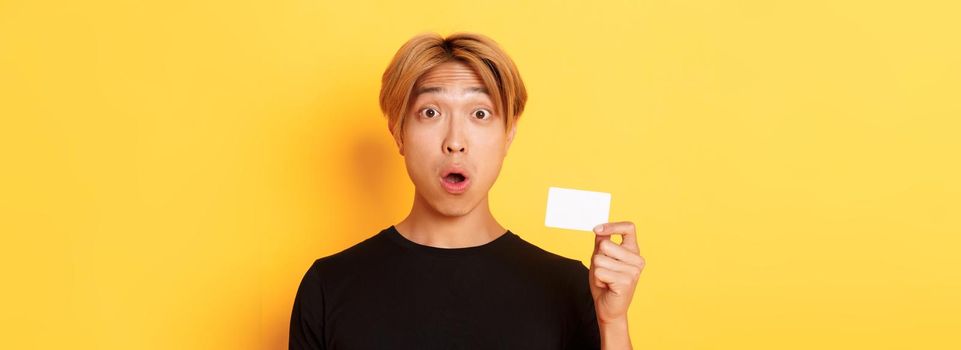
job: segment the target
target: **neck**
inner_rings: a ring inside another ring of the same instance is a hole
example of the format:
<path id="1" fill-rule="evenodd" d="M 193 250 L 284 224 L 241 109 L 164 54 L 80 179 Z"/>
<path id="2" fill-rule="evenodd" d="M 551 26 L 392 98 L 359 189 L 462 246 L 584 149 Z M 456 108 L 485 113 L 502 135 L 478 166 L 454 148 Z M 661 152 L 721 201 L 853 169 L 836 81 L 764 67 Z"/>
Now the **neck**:
<path id="1" fill-rule="evenodd" d="M 420 195 L 415 193 L 415 198 L 409 215 L 394 227 L 402 236 L 418 244 L 442 248 L 458 248 L 478 246 L 488 243 L 504 234 L 506 230 L 494 218 L 489 208 L 488 197 L 484 197 L 478 205 L 465 215 L 451 216 L 439 212 L 429 205 Z"/>

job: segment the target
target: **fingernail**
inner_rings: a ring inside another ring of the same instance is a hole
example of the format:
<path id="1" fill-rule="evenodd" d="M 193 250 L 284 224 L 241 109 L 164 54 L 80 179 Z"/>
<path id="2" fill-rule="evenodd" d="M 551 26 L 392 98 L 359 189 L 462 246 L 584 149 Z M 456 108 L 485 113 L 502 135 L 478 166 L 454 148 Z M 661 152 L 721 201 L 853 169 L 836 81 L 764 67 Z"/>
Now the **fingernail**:
<path id="1" fill-rule="evenodd" d="M 602 224 L 595 226 L 593 229 L 594 232 L 599 233 L 603 231 L 604 224 Z"/>

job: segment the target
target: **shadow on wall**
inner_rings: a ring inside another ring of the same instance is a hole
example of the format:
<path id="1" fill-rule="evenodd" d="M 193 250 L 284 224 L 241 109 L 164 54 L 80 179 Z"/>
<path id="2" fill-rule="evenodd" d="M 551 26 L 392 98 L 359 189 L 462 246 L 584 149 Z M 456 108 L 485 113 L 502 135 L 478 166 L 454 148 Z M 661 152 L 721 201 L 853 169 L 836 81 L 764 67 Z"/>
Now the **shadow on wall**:
<path id="1" fill-rule="evenodd" d="M 410 203 L 400 200 L 410 186 L 408 177 L 404 167 L 403 158 L 399 153 L 388 131 L 383 127 L 375 130 L 365 129 L 357 135 L 356 141 L 351 149 L 353 159 L 350 163 L 353 168 L 348 176 L 352 180 L 351 187 L 357 196 L 350 202 L 355 205 L 352 212 L 359 215 L 361 219 L 369 220 L 373 224 L 384 226 L 394 223 L 389 220 L 399 220 L 394 214 L 400 209 L 408 210 Z"/>
<path id="2" fill-rule="evenodd" d="M 365 89 L 346 89 L 342 99 L 321 108 L 316 127 L 330 139 L 311 141 L 314 150 L 322 150 L 309 169 L 313 178 L 322 179 L 334 179 L 313 187 L 318 191 L 313 195 L 325 212 L 316 213 L 318 220 L 313 220 L 318 235 L 315 247 L 319 247 L 326 252 L 334 244 L 337 252 L 373 235 L 390 225 L 400 221 L 409 209 L 412 198 L 413 187 L 406 173 L 404 162 L 386 126 L 386 119 L 381 115 L 376 103 L 376 92 Z M 344 118 L 323 116 L 362 116 Z M 336 233 L 330 229 L 339 229 Z"/>
<path id="3" fill-rule="evenodd" d="M 413 187 L 406 172 L 404 161 L 386 127 L 386 121 L 379 117 L 373 125 L 367 121 L 355 125 L 351 128 L 349 148 L 343 152 L 343 173 L 339 177 L 345 180 L 342 196 L 337 202 L 342 210 L 336 220 L 345 220 L 350 230 L 344 238 L 349 240 L 345 243 L 358 242 L 401 220 L 409 210 L 412 199 Z"/>
<path id="4" fill-rule="evenodd" d="M 311 214 L 307 229 L 310 233 L 305 242 L 308 247 L 291 247 L 296 254 L 305 255 L 303 261 L 308 261 L 338 252 L 374 235 L 383 229 L 400 221 L 406 215 L 413 197 L 413 189 L 404 166 L 404 161 L 386 127 L 386 121 L 367 97 L 366 91 L 350 91 L 340 96 L 355 96 L 318 107 L 317 116 L 308 127 L 315 128 L 312 135 L 325 135 L 330 137 L 317 137 L 304 144 L 311 149 L 304 151 L 310 154 L 311 164 L 302 167 L 316 183 L 309 187 L 313 192 L 309 200 L 319 212 Z M 309 265 L 293 265 L 294 271 L 273 271 L 297 277 L 290 285 L 289 300 L 278 300 L 271 305 L 288 305 L 287 309 L 270 313 L 272 319 L 264 320 L 268 326 L 263 344 L 265 349 L 286 349 L 289 329 L 289 310 L 301 277 Z M 364 118 L 338 118 L 334 120 L 325 116 L 364 115 Z"/>

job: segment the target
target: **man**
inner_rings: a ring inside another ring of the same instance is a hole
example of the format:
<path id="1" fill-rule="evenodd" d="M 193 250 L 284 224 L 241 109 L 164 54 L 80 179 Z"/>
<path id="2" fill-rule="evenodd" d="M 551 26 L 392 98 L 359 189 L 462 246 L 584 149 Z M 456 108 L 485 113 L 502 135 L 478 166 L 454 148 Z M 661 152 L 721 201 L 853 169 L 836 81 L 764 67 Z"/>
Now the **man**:
<path id="1" fill-rule="evenodd" d="M 514 63 L 491 39 L 475 34 L 457 34 L 444 38 L 437 35 L 418 35 L 401 47 L 383 75 L 380 104 L 416 192 L 410 213 L 404 220 L 339 253 L 316 260 L 303 277 L 294 302 L 290 327 L 289 349 L 631 349 L 626 313 L 645 260 L 638 254 L 634 225 L 629 222 L 607 223 L 597 227 L 590 271 L 581 262 L 544 251 L 501 226 L 490 213 L 488 195 L 517 130 L 517 122 L 526 101 L 526 91 Z M 614 233 L 624 236 L 621 244 L 614 243 L 610 238 Z"/>

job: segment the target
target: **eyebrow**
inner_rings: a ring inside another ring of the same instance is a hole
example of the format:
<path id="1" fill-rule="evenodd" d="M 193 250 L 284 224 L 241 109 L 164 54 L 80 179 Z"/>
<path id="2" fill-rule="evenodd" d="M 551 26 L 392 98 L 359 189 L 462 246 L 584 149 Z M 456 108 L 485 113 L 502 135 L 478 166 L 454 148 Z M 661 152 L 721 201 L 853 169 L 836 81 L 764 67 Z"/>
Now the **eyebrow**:
<path id="1" fill-rule="evenodd" d="M 436 87 L 424 87 L 418 88 L 415 92 L 415 97 L 421 94 L 442 92 L 447 90 L 443 88 L 434 86 Z M 489 95 L 487 88 L 483 87 L 471 87 L 467 88 L 467 92 L 481 93 Z"/>

